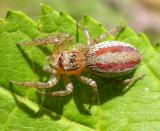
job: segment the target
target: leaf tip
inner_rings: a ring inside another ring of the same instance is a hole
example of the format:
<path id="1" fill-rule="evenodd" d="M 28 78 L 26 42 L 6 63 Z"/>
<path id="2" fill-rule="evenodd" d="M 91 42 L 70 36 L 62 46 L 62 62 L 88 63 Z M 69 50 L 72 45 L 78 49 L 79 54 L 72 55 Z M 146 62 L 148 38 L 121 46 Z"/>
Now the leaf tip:
<path id="1" fill-rule="evenodd" d="M 52 10 L 52 7 L 46 4 L 42 3 L 40 3 L 41 10 L 43 7 L 43 9 L 47 9 Z"/>
<path id="2" fill-rule="evenodd" d="M 71 16 L 64 12 L 59 12 L 60 16 L 68 17 L 69 15 L 69 17 Z"/>
<path id="3" fill-rule="evenodd" d="M 5 17 L 6 18 L 11 14 L 12 10 L 11 9 L 7 9 L 7 11 Z"/>
<path id="4" fill-rule="evenodd" d="M 90 19 L 90 15 L 89 17 L 86 13 L 83 17 L 83 19 L 87 21 L 88 20 Z"/>
<path id="5" fill-rule="evenodd" d="M 64 12 L 60 12 L 59 14 L 61 17 L 62 19 L 62 17 L 66 19 L 67 20 L 74 22 L 72 23 L 76 23 L 76 22 L 73 18 L 73 17 L 68 14 Z"/>
<path id="6" fill-rule="evenodd" d="M 28 17 L 21 11 L 19 11 L 8 9 L 6 14 L 5 19 L 6 19 L 10 17 Z"/>
<path id="7" fill-rule="evenodd" d="M 43 15 L 47 15 L 52 13 L 53 14 L 57 15 L 58 17 L 59 13 L 50 6 L 46 4 L 42 3 L 40 3 L 41 11 L 42 16 Z"/>
<path id="8" fill-rule="evenodd" d="M 101 23 L 100 23 L 92 17 L 85 14 L 82 19 L 81 22 L 83 24 L 89 24 L 90 23 L 95 24 L 99 26 L 102 26 Z"/>
<path id="9" fill-rule="evenodd" d="M 156 43 L 155 46 L 156 47 L 160 47 L 160 41 Z"/>
<path id="10" fill-rule="evenodd" d="M 145 41 L 149 44 L 151 43 L 147 36 L 143 33 L 139 33 L 141 34 L 137 34 L 139 35 L 137 36 Z"/>
<path id="11" fill-rule="evenodd" d="M 62 16 L 66 14 L 64 12 L 60 12 L 58 13 Z"/>

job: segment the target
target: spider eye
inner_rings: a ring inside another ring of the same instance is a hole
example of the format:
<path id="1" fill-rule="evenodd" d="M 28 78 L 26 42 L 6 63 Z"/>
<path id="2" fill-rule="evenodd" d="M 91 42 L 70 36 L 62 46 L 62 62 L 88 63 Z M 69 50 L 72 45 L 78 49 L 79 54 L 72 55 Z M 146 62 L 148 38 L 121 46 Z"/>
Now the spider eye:
<path id="1" fill-rule="evenodd" d="M 77 70 L 79 67 L 78 63 L 76 63 L 75 62 L 74 67 L 76 67 Z"/>

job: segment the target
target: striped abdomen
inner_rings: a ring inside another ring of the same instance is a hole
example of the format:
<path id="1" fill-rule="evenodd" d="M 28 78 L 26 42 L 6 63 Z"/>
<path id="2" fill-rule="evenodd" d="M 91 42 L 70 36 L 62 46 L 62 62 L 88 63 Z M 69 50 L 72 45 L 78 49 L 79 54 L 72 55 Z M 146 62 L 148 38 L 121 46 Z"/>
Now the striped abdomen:
<path id="1" fill-rule="evenodd" d="M 87 52 L 86 59 L 86 63 L 89 69 L 98 73 L 107 74 L 123 74 L 130 72 L 135 69 L 140 62 L 142 57 L 141 56 L 135 47 L 125 43 L 117 41 L 107 41 L 97 44 L 90 48 L 91 49 Z"/>

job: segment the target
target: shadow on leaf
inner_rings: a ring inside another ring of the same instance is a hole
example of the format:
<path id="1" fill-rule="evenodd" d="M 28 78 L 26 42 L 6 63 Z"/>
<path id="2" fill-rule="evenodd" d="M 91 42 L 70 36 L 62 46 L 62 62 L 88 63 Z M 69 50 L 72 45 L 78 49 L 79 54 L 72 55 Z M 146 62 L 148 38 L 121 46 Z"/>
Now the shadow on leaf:
<path id="1" fill-rule="evenodd" d="M 43 67 L 42 67 L 35 61 L 30 58 L 29 57 L 24 51 L 21 46 L 17 45 L 17 46 L 21 53 L 24 58 L 28 64 L 29 66 L 32 70 L 32 71 L 38 75 L 40 80 L 41 81 L 44 75 L 46 75 L 43 70 Z"/>

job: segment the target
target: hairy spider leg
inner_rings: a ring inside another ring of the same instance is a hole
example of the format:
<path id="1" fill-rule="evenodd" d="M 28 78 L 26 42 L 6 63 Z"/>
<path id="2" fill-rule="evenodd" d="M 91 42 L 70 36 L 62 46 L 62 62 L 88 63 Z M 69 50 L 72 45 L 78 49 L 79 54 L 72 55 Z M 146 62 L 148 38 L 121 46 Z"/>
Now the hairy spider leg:
<path id="1" fill-rule="evenodd" d="M 78 27 L 83 30 L 85 36 L 87 41 L 86 43 L 87 47 L 91 45 L 92 44 L 92 40 L 91 39 L 90 34 L 87 28 L 83 27 L 77 22 L 77 27 Z"/>
<path id="2" fill-rule="evenodd" d="M 47 63 L 43 68 L 43 69 L 46 73 L 55 74 L 58 72 L 54 69 Z"/>
<path id="3" fill-rule="evenodd" d="M 98 37 L 97 38 L 93 40 L 93 44 L 95 44 L 99 43 L 104 39 L 110 35 L 115 35 L 115 33 L 120 31 L 126 27 L 119 25 L 121 26 L 116 26 L 111 29 Z"/>
<path id="4" fill-rule="evenodd" d="M 16 44 L 18 45 L 46 45 L 50 44 L 55 45 L 62 45 L 64 43 L 72 41 L 72 37 L 68 34 L 64 33 L 59 33 L 58 35 L 45 37 L 46 38 L 38 38 L 33 40 L 29 42 L 22 42 Z"/>
<path id="5" fill-rule="evenodd" d="M 58 63 L 55 61 L 55 57 L 53 57 L 53 55 L 51 55 L 46 58 L 46 64 L 44 65 L 44 67 L 43 67 L 43 71 L 45 71 L 46 73 L 49 73 L 49 74 L 57 74 L 56 65 Z M 57 56 L 57 55 L 56 56 Z M 58 58 L 58 57 L 57 57 Z"/>
<path id="6" fill-rule="evenodd" d="M 50 88 L 56 85 L 57 83 L 58 85 L 58 81 L 57 78 L 53 75 L 52 75 L 49 80 L 49 81 L 45 83 L 43 82 L 19 82 L 12 80 L 10 82 L 18 86 L 31 87 L 35 88 L 42 89 Z"/>
<path id="7" fill-rule="evenodd" d="M 93 92 L 97 92 L 97 85 L 95 81 L 90 78 L 84 76 L 80 76 L 79 79 L 80 81 L 88 85 L 92 88 Z"/>
<path id="8" fill-rule="evenodd" d="M 141 79 L 145 76 L 145 74 L 141 74 L 143 75 L 132 77 L 134 78 L 126 79 L 123 81 L 122 80 L 122 84 L 128 85 L 132 85 L 133 84 L 137 81 Z M 127 86 L 124 90 L 124 92 L 128 91 L 130 88 L 132 86 L 129 86 L 129 89 Z"/>
<path id="9" fill-rule="evenodd" d="M 50 45 L 48 44 L 55 45 L 53 46 L 57 49 L 54 49 L 54 54 L 58 54 L 62 51 L 60 50 L 66 49 L 66 45 L 67 47 L 68 43 L 71 43 L 73 39 L 72 38 L 70 34 L 64 33 L 60 33 L 54 36 L 50 36 L 43 38 L 38 38 L 28 42 L 21 42 L 16 44 L 19 45 L 26 45 L 24 46 L 29 45 L 35 45 L 39 46 L 46 45 Z"/>
<path id="10" fill-rule="evenodd" d="M 92 79 L 84 76 L 80 76 L 79 79 L 80 81 L 88 85 L 92 88 L 92 103 L 94 103 L 97 97 L 98 106 L 99 104 L 100 106 L 99 97 L 99 96 L 96 82 Z M 91 106 L 90 104 L 90 106 L 89 109 Z"/>
<path id="11" fill-rule="evenodd" d="M 122 82 L 125 84 L 132 84 L 138 80 L 143 78 L 145 75 L 143 73 L 142 75 L 133 77 L 134 78 L 126 79 Z"/>
<path id="12" fill-rule="evenodd" d="M 90 34 L 87 28 L 83 28 L 79 23 L 77 23 L 78 27 L 84 31 L 85 36 L 87 40 L 86 44 L 89 48 L 90 45 L 93 45 L 99 43 L 108 36 L 111 35 L 115 35 L 115 33 L 120 31 L 124 29 L 126 27 L 121 25 L 120 26 L 116 26 L 103 34 L 96 38 L 92 41 L 90 35 Z"/>
<path id="13" fill-rule="evenodd" d="M 83 28 L 84 33 L 87 40 L 86 45 L 89 46 L 92 44 L 91 38 L 88 30 L 89 29 Z"/>
<path id="14" fill-rule="evenodd" d="M 73 84 L 72 83 L 68 83 L 67 85 L 66 83 L 65 90 L 63 91 L 50 92 L 46 92 L 40 91 L 38 90 L 37 92 L 42 95 L 53 96 L 65 96 L 71 94 L 73 90 Z"/>

